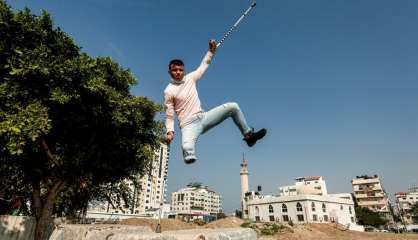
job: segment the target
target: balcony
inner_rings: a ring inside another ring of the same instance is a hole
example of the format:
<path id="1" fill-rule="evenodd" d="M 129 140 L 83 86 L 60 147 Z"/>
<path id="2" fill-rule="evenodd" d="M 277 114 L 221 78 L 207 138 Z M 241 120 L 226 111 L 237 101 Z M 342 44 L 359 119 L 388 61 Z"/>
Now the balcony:
<path id="1" fill-rule="evenodd" d="M 384 200 L 381 200 L 377 201 L 360 201 L 359 200 L 358 205 L 363 206 L 378 205 L 385 206 L 389 203 L 388 202 Z"/>
<path id="2" fill-rule="evenodd" d="M 380 185 L 377 185 L 373 186 L 368 186 L 370 187 L 362 186 L 354 186 L 353 189 L 354 192 L 358 192 L 371 191 L 383 191 L 382 187 Z"/>
<path id="3" fill-rule="evenodd" d="M 386 197 L 385 194 L 381 193 L 371 193 L 367 194 L 363 193 L 359 194 L 355 193 L 355 197 L 358 199 L 365 198 L 381 198 Z"/>

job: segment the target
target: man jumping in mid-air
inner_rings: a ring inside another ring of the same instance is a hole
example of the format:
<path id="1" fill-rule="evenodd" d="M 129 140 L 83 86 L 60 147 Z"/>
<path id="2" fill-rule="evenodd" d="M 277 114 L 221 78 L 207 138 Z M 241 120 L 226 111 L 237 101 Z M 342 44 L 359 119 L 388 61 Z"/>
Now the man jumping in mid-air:
<path id="1" fill-rule="evenodd" d="M 199 136 L 220 123 L 230 116 L 243 135 L 248 146 L 251 147 L 260 139 L 264 137 L 267 131 L 264 128 L 256 132 L 248 126 L 244 116 L 237 103 L 226 103 L 222 105 L 205 112 L 202 110 L 196 87 L 196 83 L 202 76 L 207 69 L 216 51 L 217 43 L 213 40 L 209 40 L 209 49 L 198 68 L 194 71 L 186 75 L 184 71 L 184 64 L 182 60 L 176 59 L 171 60 L 169 64 L 169 73 L 172 79 L 164 91 L 164 108 L 166 115 L 166 135 L 165 140 L 169 145 L 174 137 L 174 112 L 176 113 L 182 133 L 182 145 L 184 160 L 187 165 L 195 162 L 197 158 L 195 151 L 195 144 Z"/>

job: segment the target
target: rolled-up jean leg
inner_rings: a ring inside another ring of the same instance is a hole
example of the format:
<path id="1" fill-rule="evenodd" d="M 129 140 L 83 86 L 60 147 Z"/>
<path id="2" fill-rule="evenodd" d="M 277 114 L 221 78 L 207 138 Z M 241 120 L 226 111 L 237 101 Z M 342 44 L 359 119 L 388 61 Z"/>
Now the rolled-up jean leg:
<path id="1" fill-rule="evenodd" d="M 188 124 L 182 128 L 182 147 L 184 160 L 195 159 L 197 160 L 195 149 L 196 142 L 198 138 L 201 133 L 201 124 L 200 120 L 198 120 Z"/>
<path id="2" fill-rule="evenodd" d="M 216 107 L 205 113 L 202 122 L 203 133 L 207 131 L 224 121 L 226 118 L 231 117 L 236 125 L 240 130 L 243 136 L 244 135 L 252 130 L 248 125 L 244 116 L 238 104 L 234 102 L 229 102 Z"/>

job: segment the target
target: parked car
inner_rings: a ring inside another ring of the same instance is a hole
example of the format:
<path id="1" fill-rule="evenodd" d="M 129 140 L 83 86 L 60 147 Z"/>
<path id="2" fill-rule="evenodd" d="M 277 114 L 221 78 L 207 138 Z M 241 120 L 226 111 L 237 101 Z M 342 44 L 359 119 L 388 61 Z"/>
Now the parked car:
<path id="1" fill-rule="evenodd" d="M 377 232 L 380 230 L 372 226 L 364 226 L 364 231 L 367 232 Z"/>

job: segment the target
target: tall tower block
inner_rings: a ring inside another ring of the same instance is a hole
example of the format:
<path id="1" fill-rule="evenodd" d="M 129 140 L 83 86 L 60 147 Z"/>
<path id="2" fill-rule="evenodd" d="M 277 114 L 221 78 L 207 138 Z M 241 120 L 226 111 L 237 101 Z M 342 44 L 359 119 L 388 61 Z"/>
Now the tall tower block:
<path id="1" fill-rule="evenodd" d="M 247 218 L 248 216 L 248 212 L 245 199 L 245 192 L 246 194 L 249 190 L 249 180 L 248 176 L 249 174 L 246 161 L 245 160 L 244 155 L 243 157 L 241 165 L 240 163 L 241 168 L 240 170 L 241 190 L 241 200 L 242 216 L 243 218 Z"/>

